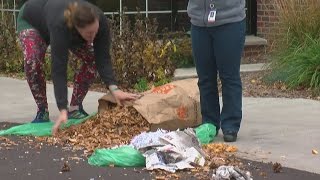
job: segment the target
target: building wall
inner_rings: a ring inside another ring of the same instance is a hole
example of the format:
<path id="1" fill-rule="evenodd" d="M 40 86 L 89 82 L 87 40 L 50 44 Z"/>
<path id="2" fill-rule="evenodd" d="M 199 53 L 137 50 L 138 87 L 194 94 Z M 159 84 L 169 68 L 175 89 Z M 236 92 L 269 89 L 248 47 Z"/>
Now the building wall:
<path id="1" fill-rule="evenodd" d="M 257 0 L 257 35 L 261 37 L 265 38 L 271 42 L 273 37 L 274 39 L 274 35 L 279 34 L 280 31 L 278 21 L 278 13 L 275 7 L 275 1 L 277 0 Z"/>

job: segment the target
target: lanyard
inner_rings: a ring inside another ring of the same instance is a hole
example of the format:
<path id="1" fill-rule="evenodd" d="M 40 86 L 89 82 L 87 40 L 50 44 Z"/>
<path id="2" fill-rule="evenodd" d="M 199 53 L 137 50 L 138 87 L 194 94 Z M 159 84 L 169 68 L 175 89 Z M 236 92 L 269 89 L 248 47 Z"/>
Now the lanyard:
<path id="1" fill-rule="evenodd" d="M 214 23 L 216 20 L 216 11 L 217 13 L 215 6 L 213 2 L 213 0 L 211 0 L 211 2 L 209 6 L 211 10 L 210 11 L 208 17 L 208 23 Z"/>

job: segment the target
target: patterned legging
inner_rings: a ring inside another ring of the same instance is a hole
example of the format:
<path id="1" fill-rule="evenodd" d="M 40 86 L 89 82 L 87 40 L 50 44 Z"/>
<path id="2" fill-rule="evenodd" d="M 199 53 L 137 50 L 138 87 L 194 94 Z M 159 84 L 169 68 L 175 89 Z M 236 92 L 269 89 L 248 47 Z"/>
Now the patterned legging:
<path id="1" fill-rule="evenodd" d="M 36 103 L 39 109 L 44 109 L 48 110 L 48 106 L 46 92 L 46 88 L 45 73 L 43 67 L 45 60 L 45 53 L 48 46 L 41 36 L 37 30 L 33 29 L 23 30 L 19 35 L 19 39 L 23 50 L 24 58 L 24 67 L 27 81 Z M 83 47 L 76 49 L 72 50 L 72 52 L 77 58 L 81 59 L 82 64 L 79 70 L 75 74 L 74 79 L 74 83 L 73 92 L 70 104 L 72 106 L 76 106 L 81 105 L 87 93 L 89 88 L 93 81 L 96 73 L 96 67 L 94 61 L 93 47 L 89 45 L 83 45 Z"/>

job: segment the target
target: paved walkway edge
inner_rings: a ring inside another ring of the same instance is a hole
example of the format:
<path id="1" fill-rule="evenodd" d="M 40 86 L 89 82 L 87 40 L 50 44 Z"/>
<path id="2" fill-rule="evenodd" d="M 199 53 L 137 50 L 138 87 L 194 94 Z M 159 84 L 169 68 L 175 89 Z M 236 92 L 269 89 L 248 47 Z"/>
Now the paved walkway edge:
<path id="1" fill-rule="evenodd" d="M 191 67 L 193 68 L 182 68 L 176 69 L 174 77 L 174 80 L 178 80 L 190 78 L 196 78 L 197 76 L 196 70 L 195 67 Z M 264 70 L 267 66 L 267 64 L 263 63 L 258 63 L 256 64 L 242 64 L 241 67 L 240 71 L 243 72 L 253 72 L 260 71 Z"/>

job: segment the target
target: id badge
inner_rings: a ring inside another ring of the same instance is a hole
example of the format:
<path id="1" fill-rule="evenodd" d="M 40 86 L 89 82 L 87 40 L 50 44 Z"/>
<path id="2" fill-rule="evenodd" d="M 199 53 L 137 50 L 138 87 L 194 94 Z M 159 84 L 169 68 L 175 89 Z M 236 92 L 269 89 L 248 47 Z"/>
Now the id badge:
<path id="1" fill-rule="evenodd" d="M 208 19 L 208 23 L 214 23 L 216 19 L 216 10 L 212 10 L 209 12 Z"/>

